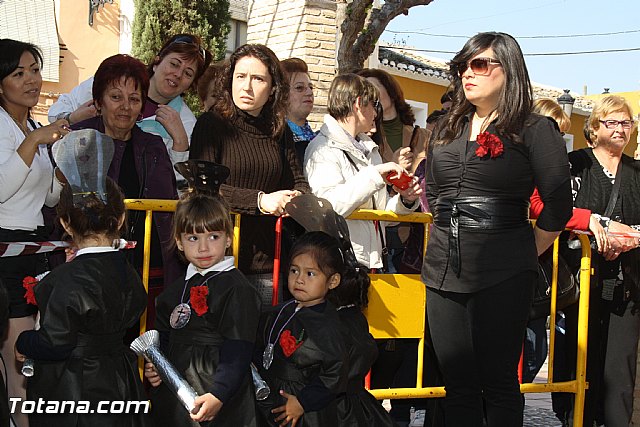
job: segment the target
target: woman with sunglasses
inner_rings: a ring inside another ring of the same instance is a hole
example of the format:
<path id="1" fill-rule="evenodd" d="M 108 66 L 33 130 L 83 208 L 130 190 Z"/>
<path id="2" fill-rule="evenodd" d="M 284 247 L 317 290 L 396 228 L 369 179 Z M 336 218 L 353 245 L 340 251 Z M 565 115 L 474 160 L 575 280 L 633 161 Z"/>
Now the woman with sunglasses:
<path id="1" fill-rule="evenodd" d="M 178 34 L 167 40 L 147 68 L 149 76 L 149 88 L 144 109 L 139 117 L 139 127 L 145 131 L 162 137 L 173 164 L 187 160 L 190 139 L 196 119 L 193 113 L 183 100 L 182 95 L 190 89 L 197 87 L 198 80 L 208 66 L 212 57 L 210 52 L 204 48 L 198 36 L 187 34 Z M 62 95 L 50 108 L 48 114 L 50 123 L 60 118 L 65 118 L 71 125 L 96 116 L 98 112 L 92 94 L 93 76 L 73 89 L 70 93 Z M 176 171 L 176 178 L 181 178 Z"/>
<path id="2" fill-rule="evenodd" d="M 314 87 L 311 82 L 307 64 L 302 59 L 296 58 L 289 58 L 281 61 L 281 66 L 286 78 L 289 82 L 289 95 L 287 117 L 287 123 L 293 134 L 296 150 L 301 165 L 304 160 L 304 153 L 310 141 L 314 138 L 317 133 L 311 128 L 307 119 L 313 109 L 314 103 Z"/>
<path id="3" fill-rule="evenodd" d="M 443 377 L 447 395 L 444 401 L 446 426 L 481 427 L 485 418 L 487 427 L 523 426 L 523 402 L 519 389 L 517 368 L 537 274 L 537 256 L 546 250 L 564 227 L 572 212 L 568 162 L 561 136 L 550 119 L 532 113 L 532 89 L 521 50 L 514 38 L 506 34 L 490 32 L 473 36 L 449 63 L 454 96 L 452 108 L 436 129 L 431 154 L 427 157 L 426 194 L 434 216 L 434 224 L 423 265 L 422 278 L 427 287 L 427 316 L 434 347 Z M 528 221 L 529 197 L 536 185 L 545 204 L 534 229 Z"/>
<path id="4" fill-rule="evenodd" d="M 571 167 L 574 207 L 591 210 L 591 217 L 596 217 L 607 232 L 608 245 L 603 245 L 596 239 L 599 249 L 604 246 L 604 250 L 592 252 L 592 266 L 595 272 L 591 279 L 591 291 L 589 301 L 589 331 L 587 347 L 587 379 L 589 383 L 584 410 L 584 425 L 592 425 L 594 421 L 607 426 L 628 426 L 632 417 L 638 341 L 640 337 L 640 231 L 640 200 L 637 195 L 640 184 L 640 164 L 623 153 L 636 126 L 630 104 L 622 97 L 610 95 L 600 100 L 594 107 L 589 119 L 589 132 L 593 147 L 577 150 L 569 154 Z M 577 306 L 566 310 L 567 352 L 562 355 L 567 366 L 575 366 L 575 357 L 577 326 Z M 554 409 L 561 420 L 568 423 L 573 417 L 573 405 L 571 397 L 557 392 L 553 397 Z M 579 266 L 580 246 L 569 240 L 568 245 L 560 245 L 570 265 Z M 559 380 L 569 379 L 560 374 Z"/>
<path id="5" fill-rule="evenodd" d="M 210 161 L 230 167 L 230 176 L 221 187 L 221 193 L 230 205 L 232 211 L 243 214 L 240 241 L 239 268 L 260 293 L 264 304 L 272 304 L 272 283 L 276 216 L 285 215 L 285 205 L 295 196 L 310 190 L 296 155 L 292 135 L 285 121 L 289 88 L 276 55 L 268 47 L 258 44 L 247 44 L 238 48 L 225 63 L 216 78 L 217 91 L 213 106 L 199 117 L 194 129 L 190 154 L 191 159 Z"/>
<path id="6" fill-rule="evenodd" d="M 344 74 L 336 77 L 329 88 L 328 103 L 328 113 L 324 118 L 324 123 L 318 134 L 311 142 L 305 153 L 304 169 L 312 191 L 317 196 L 329 200 L 337 213 L 346 217 L 358 209 L 388 210 L 401 214 L 407 214 L 416 209 L 421 191 L 416 181 L 398 163 L 388 162 L 384 163 L 379 153 L 377 144 L 366 135 L 374 126 L 379 96 L 377 88 L 366 79 L 355 74 Z M 371 221 L 347 220 L 350 236 L 358 262 L 371 269 L 383 269 L 384 223 L 375 224 Z M 386 185 L 390 184 L 389 175 L 393 179 L 404 174 L 411 178 L 404 189 L 393 187 L 397 194 L 389 198 Z"/>

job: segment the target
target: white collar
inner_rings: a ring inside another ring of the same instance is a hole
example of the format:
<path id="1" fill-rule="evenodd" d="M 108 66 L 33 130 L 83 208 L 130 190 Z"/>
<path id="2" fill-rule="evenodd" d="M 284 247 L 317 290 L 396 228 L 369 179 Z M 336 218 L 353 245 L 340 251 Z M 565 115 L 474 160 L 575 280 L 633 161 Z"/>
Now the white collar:
<path id="1" fill-rule="evenodd" d="M 199 274 L 203 276 L 212 271 L 226 271 L 231 270 L 235 268 L 234 263 L 234 256 L 225 256 L 223 260 L 207 269 L 202 271 L 198 271 L 196 267 L 191 263 L 188 265 L 185 280 L 188 280 L 196 274 Z"/>
<path id="2" fill-rule="evenodd" d="M 88 247 L 81 249 L 80 249 L 76 252 L 76 256 L 83 255 L 81 254 L 100 253 L 111 252 L 115 252 L 119 251 L 110 246 L 98 246 L 96 247 Z"/>

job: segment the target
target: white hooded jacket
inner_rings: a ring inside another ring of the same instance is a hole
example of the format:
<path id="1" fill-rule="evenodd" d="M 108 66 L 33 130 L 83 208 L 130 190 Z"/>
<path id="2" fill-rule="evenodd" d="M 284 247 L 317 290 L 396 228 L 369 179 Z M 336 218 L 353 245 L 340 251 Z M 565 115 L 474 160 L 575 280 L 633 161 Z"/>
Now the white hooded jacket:
<path id="1" fill-rule="evenodd" d="M 312 140 L 305 153 L 304 170 L 313 194 L 329 200 L 336 212 L 346 217 L 358 209 L 369 209 L 386 210 L 401 214 L 410 214 L 419 204 L 415 201 L 410 209 L 403 205 L 399 195 L 389 197 L 385 183 L 375 166 L 382 163 L 377 144 L 364 134 L 359 134 L 358 139 L 366 148 L 369 154 L 367 156 L 355 146 L 350 135 L 344 130 L 332 116 L 325 114 L 324 123 L 316 137 Z M 382 245 L 379 234 L 375 229 L 373 221 L 349 220 L 347 222 L 353 247 L 358 261 L 369 268 L 379 268 L 383 266 L 381 255 Z"/>

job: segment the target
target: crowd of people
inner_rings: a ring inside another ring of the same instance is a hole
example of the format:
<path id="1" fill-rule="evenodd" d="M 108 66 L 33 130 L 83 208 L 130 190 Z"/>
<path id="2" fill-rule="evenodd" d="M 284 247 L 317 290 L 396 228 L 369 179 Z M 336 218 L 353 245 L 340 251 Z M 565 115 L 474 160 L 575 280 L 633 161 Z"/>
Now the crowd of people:
<path id="1" fill-rule="evenodd" d="M 589 147 L 567 154 L 562 136 L 571 124 L 554 100 L 534 100 L 525 60 L 514 37 L 491 31 L 471 37 L 450 62 L 450 85 L 425 129 L 420 128 L 398 82 L 385 71 L 371 68 L 335 76 L 327 93 L 327 112 L 317 132 L 308 121 L 317 93 L 306 63 L 297 57 L 281 60 L 265 44 L 242 45 L 224 61 L 216 62 L 197 36 L 182 33 L 169 38 L 148 65 L 122 53 L 104 59 L 93 76 L 51 105 L 48 126 L 39 125 L 30 114 L 40 95 L 42 54 L 36 45 L 8 39 L 0 39 L 0 242 L 70 240 L 67 261 L 58 265 L 42 254 L 0 259 L 0 318 L 9 317 L 0 351 L 5 364 L 0 423 L 18 426 L 127 425 L 292 426 L 408 426 L 409 404 L 394 400 L 390 414 L 363 387 L 370 370 L 374 387 L 411 387 L 415 382 L 416 340 L 373 340 L 365 317 L 371 273 L 420 273 L 426 289 L 427 319 L 424 384 L 445 386 L 446 396 L 428 415 L 424 426 L 522 426 L 523 401 L 518 382 L 518 362 L 525 341 L 525 381 L 532 381 L 547 355 L 544 321 L 529 318 L 540 257 L 560 235 L 561 254 L 577 271 L 576 239 L 564 227 L 591 231 L 593 244 L 587 375 L 589 385 L 583 425 L 627 426 L 631 418 L 640 323 L 640 206 L 634 192 L 640 183 L 640 164 L 622 153 L 637 125 L 629 102 L 613 94 L 598 102 L 585 126 Z M 198 395 L 190 414 L 165 378 L 161 366 L 145 363 L 146 392 L 127 344 L 148 300 L 139 277 L 144 259 L 143 244 L 124 251 L 118 239 L 144 241 L 145 215 L 125 212 L 124 198 L 179 199 L 176 212 L 153 212 L 149 263 L 164 284 L 153 304 L 161 349 Z M 53 153 L 77 131 L 102 134 L 109 145 L 106 172 L 80 187 Z M 8 397 L 30 400 L 111 401 L 151 400 L 151 414 L 8 413 Z M 433 222 L 426 257 L 422 258 L 422 230 L 374 221 L 343 220 L 357 209 L 377 209 L 397 213 L 432 212 Z M 565 351 L 556 352 L 556 381 L 575 377 L 577 306 L 563 308 Z M 331 227 L 313 227 L 286 209 L 306 194 L 333 212 Z M 275 222 L 281 216 L 288 235 L 280 277 L 287 286 L 273 296 Z M 565 426 L 574 418 L 572 395 L 554 394 L 554 409 Z M 234 232 L 230 211 L 242 214 L 238 260 L 229 254 Z M 251 370 L 255 370 L 272 390 L 265 400 L 256 400 Z M 204 110 L 192 112 L 182 95 L 196 88 Z M 33 360 L 35 374 L 27 380 L 20 372 L 25 359 Z M 56 207 L 56 222 L 46 214 Z"/>

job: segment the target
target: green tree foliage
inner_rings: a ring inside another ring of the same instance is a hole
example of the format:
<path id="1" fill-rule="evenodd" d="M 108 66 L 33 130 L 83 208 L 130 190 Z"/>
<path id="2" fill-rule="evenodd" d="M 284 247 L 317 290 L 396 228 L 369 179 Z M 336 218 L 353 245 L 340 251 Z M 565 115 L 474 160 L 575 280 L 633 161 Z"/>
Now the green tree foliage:
<path id="1" fill-rule="evenodd" d="M 198 35 L 202 39 L 204 46 L 212 52 L 214 60 L 223 59 L 226 46 L 226 38 L 230 30 L 229 0 L 134 0 L 135 6 L 135 16 L 133 24 L 133 41 L 132 54 L 145 63 L 150 63 L 161 47 L 165 40 L 178 33 L 186 33 Z M 199 104 L 196 96 L 192 94 L 187 97 L 187 102 L 194 112 L 199 110 Z"/>

